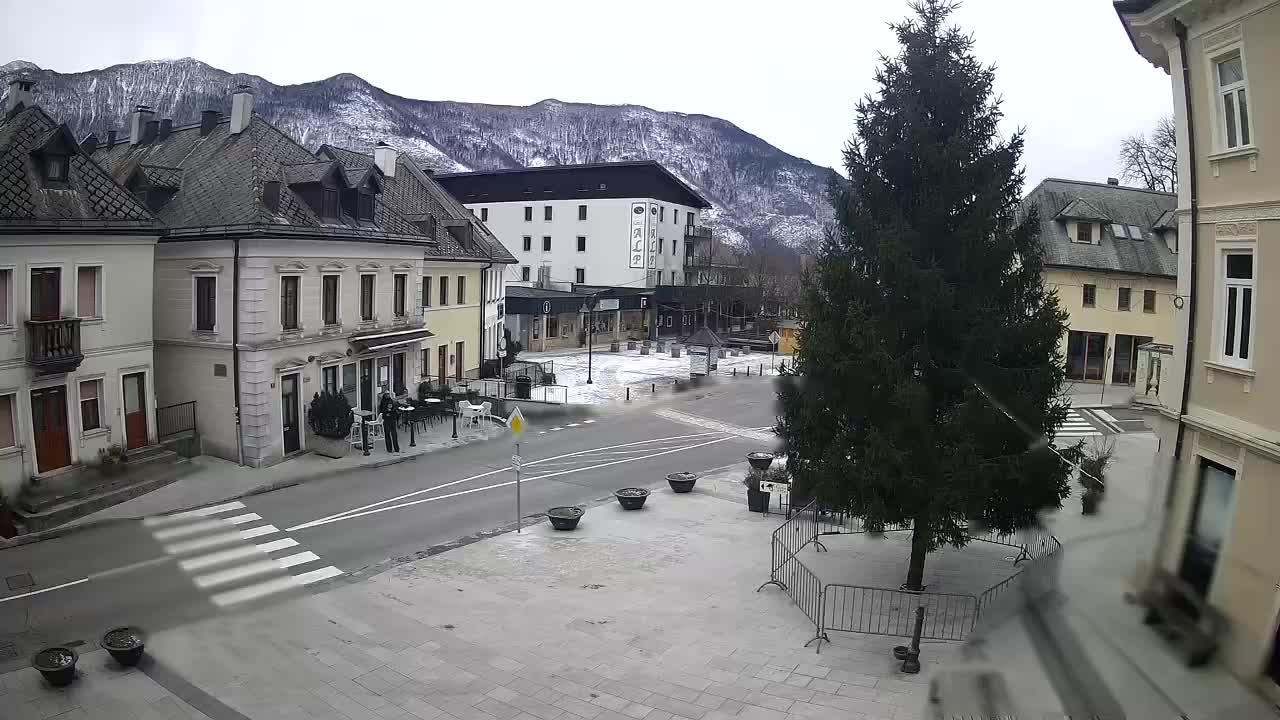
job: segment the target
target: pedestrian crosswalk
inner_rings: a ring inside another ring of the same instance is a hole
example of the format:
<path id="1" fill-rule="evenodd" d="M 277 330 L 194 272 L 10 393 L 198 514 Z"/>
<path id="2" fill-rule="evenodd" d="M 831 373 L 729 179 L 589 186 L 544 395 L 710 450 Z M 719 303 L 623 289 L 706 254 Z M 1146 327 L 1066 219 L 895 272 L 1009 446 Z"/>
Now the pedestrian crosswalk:
<path id="1" fill-rule="evenodd" d="M 176 558 L 178 567 L 190 576 L 194 585 L 202 591 L 208 591 L 210 602 L 220 607 L 229 607 L 308 586 L 343 574 L 343 570 L 331 565 L 325 566 L 314 552 L 299 549 L 297 540 L 283 535 L 277 527 L 266 522 L 257 513 L 247 512 L 243 502 L 233 501 L 209 507 L 145 519 L 144 524 L 167 554 Z"/>
<path id="2" fill-rule="evenodd" d="M 568 423 L 567 425 L 551 427 L 547 430 L 539 431 L 539 434 L 546 434 L 549 432 L 556 432 L 571 428 L 594 424 L 595 420 L 588 419 L 578 422 Z"/>
<path id="3" fill-rule="evenodd" d="M 1075 409 L 1069 409 L 1066 420 L 1059 426 L 1056 435 L 1056 439 L 1075 439 L 1095 437 L 1100 437 L 1104 434 L 1090 423 Z"/>

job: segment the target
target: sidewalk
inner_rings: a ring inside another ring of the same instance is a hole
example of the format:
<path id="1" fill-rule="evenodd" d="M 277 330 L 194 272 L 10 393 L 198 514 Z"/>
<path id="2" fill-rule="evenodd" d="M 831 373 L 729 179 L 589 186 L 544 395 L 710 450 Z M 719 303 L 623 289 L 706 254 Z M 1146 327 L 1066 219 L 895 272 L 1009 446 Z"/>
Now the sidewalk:
<path id="1" fill-rule="evenodd" d="M 1069 382 L 1067 386 L 1067 392 L 1071 400 L 1072 407 L 1077 408 L 1110 407 L 1126 407 L 1131 404 L 1134 393 L 1134 387 L 1125 385 L 1105 385 L 1095 383 Z"/>
<path id="2" fill-rule="evenodd" d="M 333 459 L 307 453 L 266 468 L 242 467 L 233 462 L 210 456 L 198 456 L 190 460 L 196 471 L 157 490 L 76 520 L 63 528 L 108 520 L 140 518 L 218 502 L 269 489 L 283 487 L 355 470 L 375 468 L 407 461 L 435 451 L 495 438 L 504 434 L 506 429 L 494 424 L 478 429 L 459 425 L 458 438 L 452 439 L 452 423 L 446 422 L 427 427 L 425 432 L 416 434 L 414 447 L 409 446 L 409 433 L 401 431 L 399 439 L 402 453 L 388 455 L 382 439 L 370 439 L 370 454 L 366 458 L 357 447 L 344 458 Z"/>
<path id="3" fill-rule="evenodd" d="M 320 594 L 239 615 L 225 615 L 151 636 L 147 648 L 157 665 L 146 674 L 105 671 L 103 652 L 85 652 L 79 664 L 89 675 L 65 691 L 46 688 L 33 669 L 20 670 L 0 678 L 6 720 L 49 717 L 54 710 L 71 712 L 67 718 L 198 717 L 190 708 L 199 706 L 210 717 L 430 720 L 794 720 L 923 718 L 927 674 L 901 675 L 889 653 L 898 638 L 840 635 L 819 654 L 803 646 L 813 629 L 784 593 L 771 587 L 755 592 L 768 573 L 770 535 L 782 518 L 749 514 L 739 495 L 733 502 L 699 489 L 687 496 L 656 488 L 641 512 L 622 512 L 613 498 L 589 508 L 576 532 L 557 533 L 544 521 L 392 569 Z M 930 646 L 926 671 L 947 654 L 941 646 Z"/>

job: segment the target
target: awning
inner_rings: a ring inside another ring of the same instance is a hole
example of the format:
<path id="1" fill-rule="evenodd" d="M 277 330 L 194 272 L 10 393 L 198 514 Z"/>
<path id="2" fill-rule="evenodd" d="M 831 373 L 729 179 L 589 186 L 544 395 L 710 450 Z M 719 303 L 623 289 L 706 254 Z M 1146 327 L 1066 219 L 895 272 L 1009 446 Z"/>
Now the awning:
<path id="1" fill-rule="evenodd" d="M 412 343 L 435 335 L 424 327 L 414 327 L 398 330 L 382 331 L 349 337 L 350 343 L 360 352 L 370 352 Z"/>

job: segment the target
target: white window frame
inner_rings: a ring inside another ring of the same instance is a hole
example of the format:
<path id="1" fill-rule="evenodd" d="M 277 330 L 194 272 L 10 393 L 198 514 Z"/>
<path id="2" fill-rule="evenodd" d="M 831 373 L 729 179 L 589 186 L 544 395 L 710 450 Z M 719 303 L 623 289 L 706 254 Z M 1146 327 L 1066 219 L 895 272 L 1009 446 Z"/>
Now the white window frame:
<path id="1" fill-rule="evenodd" d="M 105 262 L 87 262 L 85 263 L 76 263 L 74 269 L 75 278 L 74 305 L 76 316 L 82 319 L 82 324 L 86 321 L 103 321 L 105 317 Z M 95 307 L 97 314 L 93 316 L 79 316 L 79 302 L 80 298 L 79 277 L 81 269 L 96 269 L 95 296 Z"/>
<path id="2" fill-rule="evenodd" d="M 283 323 L 284 318 L 283 311 L 282 293 L 277 293 L 278 311 L 278 318 L 282 333 L 300 333 L 304 331 L 303 312 L 303 299 L 304 285 L 303 272 L 280 272 L 278 275 L 279 279 L 278 283 L 280 288 L 283 289 L 284 279 L 288 277 L 294 277 L 298 278 L 297 303 L 297 319 L 296 328 L 286 329 Z"/>
<path id="3" fill-rule="evenodd" d="M 7 302 L 3 305 L 7 310 L 7 316 L 0 314 L 0 332 L 10 332 L 14 330 L 16 326 L 14 317 L 15 315 L 15 300 L 17 296 L 15 287 L 17 280 L 16 265 L 6 264 L 0 265 L 0 273 L 9 272 L 9 280 L 6 288 L 8 293 Z"/>
<path id="4" fill-rule="evenodd" d="M 392 274 L 393 279 L 392 290 L 392 314 L 393 318 L 404 319 L 408 318 L 410 314 L 411 300 L 410 293 L 411 291 L 409 281 L 410 277 L 410 273 L 406 272 L 396 272 Z M 404 277 L 404 313 L 397 314 L 395 304 L 395 284 L 398 277 Z M 375 282 L 375 297 L 376 295 L 376 280 Z"/>
<path id="5" fill-rule="evenodd" d="M 321 274 L 320 293 L 320 319 L 322 327 L 341 327 L 343 323 L 342 302 L 342 273 L 338 272 L 325 272 Z M 324 293 L 325 279 L 329 277 L 337 277 L 336 300 L 336 324 L 332 325 L 325 323 Z"/>
<path id="6" fill-rule="evenodd" d="M 190 324 L 191 332 L 203 335 L 211 334 L 218 335 L 221 318 L 218 306 L 219 288 L 219 271 L 191 271 L 191 295 L 192 303 Z M 214 322 L 212 330 L 199 330 L 198 325 L 198 278 L 209 277 L 214 280 Z"/>
<path id="7" fill-rule="evenodd" d="M 1257 310 L 1259 305 L 1257 281 L 1259 264 L 1256 243 L 1251 242 L 1241 243 L 1218 243 L 1217 249 L 1215 301 L 1214 308 L 1214 356 L 1220 364 L 1245 370 L 1252 370 L 1255 356 L 1256 339 L 1259 328 L 1259 320 Z M 1235 316 L 1235 355 L 1228 355 L 1225 348 L 1228 287 L 1237 288 L 1238 302 L 1243 303 L 1243 289 L 1251 290 L 1250 334 L 1248 340 L 1248 358 L 1240 360 L 1239 355 L 1243 313 L 1238 304 Z M 1243 254 L 1252 255 L 1252 279 L 1227 279 L 1227 256 Z"/>
<path id="8" fill-rule="evenodd" d="M 357 290 L 357 306 L 359 323 L 370 324 L 378 322 L 379 317 L 377 305 L 377 272 L 360 272 Z M 372 302 L 372 315 L 370 319 L 366 319 L 363 314 L 363 305 L 362 296 L 363 278 L 367 276 L 373 277 Z"/>
<path id="9" fill-rule="evenodd" d="M 75 383 L 77 406 L 77 412 L 76 422 L 79 427 L 82 436 L 90 436 L 109 433 L 111 429 L 106 421 L 107 414 L 105 404 L 105 381 L 103 375 L 77 377 Z M 85 429 L 83 422 L 83 404 L 85 400 L 81 393 L 81 385 L 84 381 L 97 383 L 98 393 L 96 399 L 98 406 L 98 424 L 97 428 Z"/>
<path id="10" fill-rule="evenodd" d="M 455 299 L 459 301 L 454 304 L 460 306 L 464 306 L 468 304 L 466 275 L 457 275 L 455 287 L 453 289 Z M 461 299 L 458 299 L 460 295 Z"/>
<path id="11" fill-rule="evenodd" d="M 13 445 L 7 446 L 0 446 L 0 458 L 10 453 L 18 451 L 21 448 L 19 416 L 20 418 L 19 393 L 17 390 L 6 390 L 0 393 L 0 398 L 6 397 L 10 398 L 10 418 L 13 440 Z"/>
<path id="12" fill-rule="evenodd" d="M 330 369 L 333 369 L 335 374 L 335 392 L 341 394 L 342 382 L 342 363 L 340 360 L 323 363 L 320 367 L 319 380 L 321 393 L 326 390 L 325 383 L 325 372 Z"/>
<path id="13" fill-rule="evenodd" d="M 1213 88 L 1214 96 L 1214 109 L 1213 116 L 1215 148 L 1218 152 L 1234 152 L 1254 148 L 1253 113 L 1253 96 L 1248 81 L 1249 77 L 1242 42 L 1236 42 L 1229 45 L 1212 49 L 1207 66 L 1210 77 L 1209 87 Z M 1240 90 L 1245 92 L 1249 115 L 1248 121 L 1241 124 L 1238 102 L 1234 102 L 1235 110 L 1237 142 L 1235 146 L 1228 146 L 1227 127 L 1224 98 L 1230 94 L 1236 99 Z M 1218 70 L 1220 63 L 1236 58 L 1240 58 L 1242 80 L 1226 86 L 1221 85 Z M 1250 142 L 1244 142 L 1244 133 L 1247 129 Z"/>
<path id="14" fill-rule="evenodd" d="M 66 267 L 63 263 L 42 261 L 29 264 L 26 269 L 24 277 L 26 317 L 31 318 L 33 314 L 31 291 L 31 273 L 36 270 L 59 269 L 59 318 L 67 317 L 67 310 L 65 305 L 67 276 Z"/>

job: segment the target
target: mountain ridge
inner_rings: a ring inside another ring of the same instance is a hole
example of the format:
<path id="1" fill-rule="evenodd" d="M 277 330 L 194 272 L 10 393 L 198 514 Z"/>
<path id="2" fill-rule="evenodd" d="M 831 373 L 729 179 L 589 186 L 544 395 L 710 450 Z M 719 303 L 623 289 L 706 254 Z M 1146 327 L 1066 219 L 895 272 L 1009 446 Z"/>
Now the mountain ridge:
<path id="1" fill-rule="evenodd" d="M 97 69 L 62 74 L 21 59 L 0 66 L 0 88 L 19 75 L 36 79 L 35 100 L 54 118 L 67 123 L 79 138 L 93 131 L 102 139 L 109 128 L 127 135 L 127 115 L 138 103 L 152 106 L 158 118 L 171 118 L 176 125 L 197 122 L 202 109 L 229 111 L 231 89 L 244 83 L 255 90 L 255 110 L 310 150 L 324 143 L 366 151 L 379 141 L 388 142 L 440 172 L 495 169 L 624 160 L 657 160 L 704 195 L 713 206 L 705 220 L 727 241 L 739 245 L 749 238 L 770 237 L 797 248 L 815 245 L 832 216 L 825 189 L 832 171 L 785 152 L 727 120 L 704 114 L 661 111 L 635 104 L 601 105 L 548 98 L 527 106 L 413 99 L 391 93 L 350 72 L 295 85 L 278 85 L 258 75 L 227 72 L 190 57 L 117 64 Z"/>

